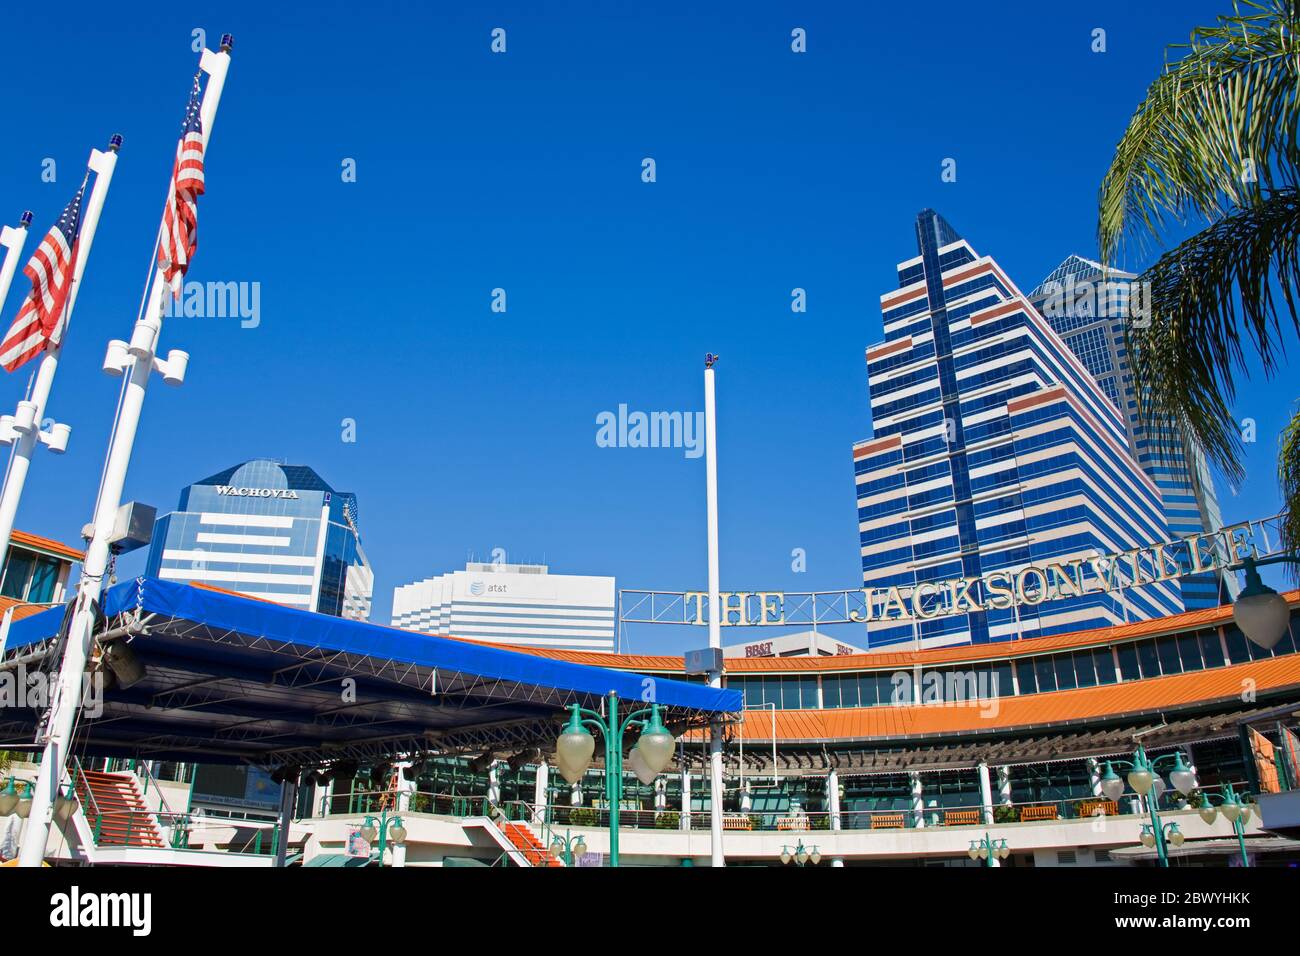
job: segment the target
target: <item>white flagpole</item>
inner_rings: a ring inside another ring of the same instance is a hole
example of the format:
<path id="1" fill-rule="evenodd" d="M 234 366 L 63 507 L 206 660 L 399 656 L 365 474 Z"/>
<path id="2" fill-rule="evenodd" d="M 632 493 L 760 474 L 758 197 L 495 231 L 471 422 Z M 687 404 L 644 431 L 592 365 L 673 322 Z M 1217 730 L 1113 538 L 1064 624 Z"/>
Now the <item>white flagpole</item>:
<path id="1" fill-rule="evenodd" d="M 57 685 L 52 696 L 44 730 L 44 748 L 32 804 L 19 855 L 19 867 L 39 867 L 43 860 L 54 803 L 61 783 L 80 702 L 81 686 L 92 642 L 95 607 L 102 592 L 110 558 L 110 544 L 150 374 L 157 370 L 169 384 L 181 385 L 189 355 L 174 349 L 165 361 L 157 358 L 154 351 L 161 331 L 164 296 L 168 287 L 162 268 L 155 268 L 147 306 L 135 325 L 130 342 L 110 341 L 104 366 L 106 373 L 129 375 L 110 446 L 109 455 L 95 508 L 93 529 L 79 583 Z M 204 48 L 199 67 L 209 76 L 203 95 L 201 113 L 205 157 L 210 147 L 213 127 L 229 64 L 233 38 L 224 34 L 218 54 Z"/>
<path id="2" fill-rule="evenodd" d="M 2 308 L 16 271 L 21 252 L 27 238 L 29 227 L 32 221 L 32 213 L 28 210 L 21 216 L 19 228 L 7 226 L 0 227 L 0 246 L 5 249 L 3 262 L 0 266 L 0 308 Z"/>
<path id="3" fill-rule="evenodd" d="M 71 427 L 56 422 L 47 433 L 40 429 L 61 352 L 62 335 L 59 344 L 49 347 L 42 356 L 30 397 L 19 402 L 14 415 L 0 416 L 0 444 L 14 444 L 9 468 L 0 497 L 0 556 L 7 553 L 32 454 L 38 441 L 59 455 L 66 450 Z M 93 149 L 87 166 L 97 175 L 83 214 L 77 254 L 63 320 L 63 337 L 67 333 L 84 271 L 93 245 L 98 223 L 114 172 L 122 139 L 115 134 L 110 140 L 107 153 Z"/>
<path id="4" fill-rule="evenodd" d="M 706 484 L 709 608 L 708 628 L 710 648 L 721 648 L 720 630 L 722 613 L 720 593 L 719 546 L 717 488 L 716 417 L 714 367 L 716 357 L 710 354 L 706 359 L 704 378 L 705 390 Z M 710 829 L 711 867 L 726 866 L 722 843 L 723 803 L 724 797 L 721 722 L 711 722 L 709 752 L 711 797 Z M 712 671 L 709 675 L 710 687 L 721 688 L 721 671 Z"/>

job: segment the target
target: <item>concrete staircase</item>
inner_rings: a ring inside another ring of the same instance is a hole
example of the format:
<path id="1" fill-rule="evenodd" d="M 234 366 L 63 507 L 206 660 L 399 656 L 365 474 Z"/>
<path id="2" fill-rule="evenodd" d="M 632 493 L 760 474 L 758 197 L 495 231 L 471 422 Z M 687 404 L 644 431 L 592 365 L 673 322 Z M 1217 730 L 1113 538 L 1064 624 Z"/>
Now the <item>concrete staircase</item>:
<path id="1" fill-rule="evenodd" d="M 526 823 L 516 822 L 502 822 L 499 827 L 507 839 L 532 867 L 562 867 L 563 863 L 549 855 L 545 846 L 533 831 Z"/>

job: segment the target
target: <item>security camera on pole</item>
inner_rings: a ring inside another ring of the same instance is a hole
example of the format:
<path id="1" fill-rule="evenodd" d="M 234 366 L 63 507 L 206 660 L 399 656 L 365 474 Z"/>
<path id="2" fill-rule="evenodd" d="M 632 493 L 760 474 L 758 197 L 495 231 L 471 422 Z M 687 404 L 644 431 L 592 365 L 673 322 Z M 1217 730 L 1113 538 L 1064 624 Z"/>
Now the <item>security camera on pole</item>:
<path id="1" fill-rule="evenodd" d="M 165 295 L 173 286 L 178 256 L 187 255 L 184 249 L 172 248 L 166 263 L 160 255 L 145 306 L 134 327 L 130 342 L 110 341 L 103 369 L 109 374 L 129 376 L 125 386 L 96 505 L 59 676 L 42 729 L 43 754 L 35 793 L 19 856 L 19 867 L 38 867 L 42 864 L 55 797 L 59 788 L 78 711 L 82 678 L 91 648 L 95 610 L 109 566 L 110 546 L 149 377 L 156 370 L 170 385 L 182 384 L 189 355 L 175 350 L 163 361 L 154 354 L 161 331 Z M 209 75 L 197 113 L 200 149 L 206 155 L 230 60 L 233 39 L 226 33 L 218 53 L 203 49 L 199 69 Z M 168 226 L 193 220 L 195 195 L 189 197 L 189 209 L 181 209 L 176 188 L 190 154 L 194 114 L 186 112 L 186 131 L 182 133 L 159 241 L 159 250 L 169 248 Z"/>
<path id="2" fill-rule="evenodd" d="M 58 455 L 66 451 L 71 429 L 67 424 L 54 423 L 47 432 L 41 428 L 61 352 L 63 339 L 68 329 L 103 207 L 114 173 L 122 138 L 115 134 L 110 139 L 107 151 L 92 150 L 87 167 L 96 177 L 82 217 L 71 281 L 63 309 L 59 336 L 45 347 L 30 393 L 26 399 L 20 401 L 13 415 L 0 416 L 0 443 L 14 446 L 0 499 L 0 555 L 6 555 L 34 448 L 38 441 Z M 0 305 L 12 274 L 6 261 L 5 272 L 0 275 Z M 30 212 L 24 218 L 30 222 Z"/>
<path id="3" fill-rule="evenodd" d="M 706 489 L 709 609 L 708 624 L 710 649 L 721 650 L 720 628 L 722 612 L 720 592 L 715 395 L 714 368 L 718 357 L 710 352 L 705 358 Z M 723 805 L 724 793 L 723 785 L 722 730 L 720 721 L 714 720 L 710 728 L 709 754 L 711 795 L 710 834 L 711 866 L 725 866 L 722 839 Z M 721 687 L 722 670 L 714 669 L 709 674 L 709 685 L 715 688 Z"/>

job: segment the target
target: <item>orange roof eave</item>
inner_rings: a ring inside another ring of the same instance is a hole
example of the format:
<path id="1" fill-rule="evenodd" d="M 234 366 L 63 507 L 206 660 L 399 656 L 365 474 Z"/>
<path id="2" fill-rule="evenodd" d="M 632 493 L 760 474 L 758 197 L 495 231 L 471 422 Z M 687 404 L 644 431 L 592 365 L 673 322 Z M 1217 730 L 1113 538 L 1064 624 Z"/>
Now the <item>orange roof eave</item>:
<path id="1" fill-rule="evenodd" d="M 11 535 L 11 546 L 17 546 L 57 556 L 72 561 L 78 562 L 84 560 L 84 551 L 75 548 L 52 539 L 15 529 Z"/>

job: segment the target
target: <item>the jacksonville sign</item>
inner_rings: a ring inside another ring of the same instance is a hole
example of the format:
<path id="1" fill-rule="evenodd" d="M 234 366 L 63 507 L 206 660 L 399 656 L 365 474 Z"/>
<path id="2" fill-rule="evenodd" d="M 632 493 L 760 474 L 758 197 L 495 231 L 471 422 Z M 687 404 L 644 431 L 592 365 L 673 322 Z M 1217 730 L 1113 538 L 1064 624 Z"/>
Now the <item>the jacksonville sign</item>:
<path id="1" fill-rule="evenodd" d="M 1067 598 L 1151 586 L 1185 576 L 1238 568 L 1247 557 L 1258 558 L 1271 552 L 1263 521 L 1251 521 L 1188 537 L 1124 551 L 993 571 L 977 576 L 883 588 L 868 587 L 844 592 L 799 593 L 799 602 L 842 606 L 836 617 L 845 622 L 858 623 L 926 620 L 942 616 L 1034 605 Z M 803 623 L 807 615 L 792 615 L 800 620 L 787 620 L 787 593 L 782 591 L 721 591 L 721 626 L 761 626 Z M 708 624 L 708 592 L 694 591 L 681 593 L 683 617 L 672 622 L 701 625 Z M 650 619 L 629 615 L 626 620 L 647 623 L 670 623 L 665 617 Z M 835 623 L 827 617 L 818 616 L 817 623 Z"/>

